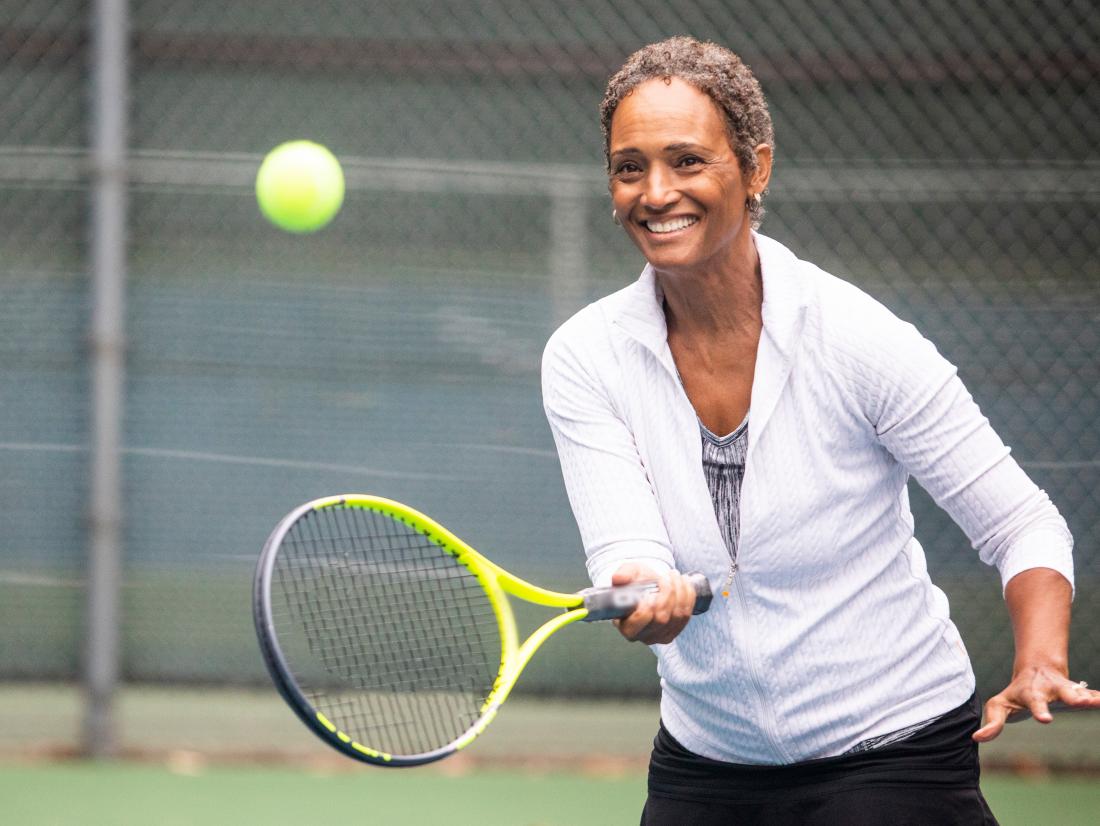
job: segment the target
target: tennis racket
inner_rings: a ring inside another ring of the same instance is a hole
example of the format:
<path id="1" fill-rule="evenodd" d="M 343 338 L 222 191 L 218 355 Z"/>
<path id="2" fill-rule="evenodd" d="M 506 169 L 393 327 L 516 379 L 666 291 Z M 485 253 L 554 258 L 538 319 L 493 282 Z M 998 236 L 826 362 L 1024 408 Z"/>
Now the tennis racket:
<path id="1" fill-rule="evenodd" d="M 638 583 L 616 588 L 592 588 L 570 595 L 537 587 L 500 568 L 429 517 L 397 502 L 365 494 L 327 497 L 301 505 L 281 520 L 263 548 L 254 580 L 253 613 L 263 659 L 280 693 L 305 724 L 327 744 L 358 761 L 385 766 L 411 766 L 442 759 L 469 745 L 489 725 L 534 653 L 553 633 L 574 622 L 626 617 L 656 583 Z M 509 596 L 561 610 L 520 643 Z M 712 596 L 705 576 L 689 574 L 698 596 L 694 613 L 706 612 Z"/>

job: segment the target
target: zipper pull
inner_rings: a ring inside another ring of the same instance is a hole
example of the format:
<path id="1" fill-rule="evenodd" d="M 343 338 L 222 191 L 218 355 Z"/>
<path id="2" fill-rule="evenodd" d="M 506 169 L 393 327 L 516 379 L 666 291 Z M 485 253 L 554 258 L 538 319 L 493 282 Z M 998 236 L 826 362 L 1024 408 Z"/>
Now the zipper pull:
<path id="1" fill-rule="evenodd" d="M 721 592 L 723 597 L 728 598 L 730 593 L 729 588 L 738 569 L 738 565 L 735 560 L 731 560 L 731 562 L 726 580 L 725 581 Z"/>

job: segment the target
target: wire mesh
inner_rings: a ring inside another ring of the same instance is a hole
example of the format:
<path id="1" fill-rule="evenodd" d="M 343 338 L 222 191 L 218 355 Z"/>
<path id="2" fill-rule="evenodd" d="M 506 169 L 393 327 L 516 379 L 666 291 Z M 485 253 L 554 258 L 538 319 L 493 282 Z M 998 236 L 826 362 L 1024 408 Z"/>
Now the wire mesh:
<path id="1" fill-rule="evenodd" d="M 676 33 L 716 40 L 739 52 L 761 80 L 775 120 L 777 159 L 763 230 L 829 271 L 855 282 L 922 329 L 951 360 L 1014 454 L 1063 511 L 1077 539 L 1078 590 L 1089 595 L 1100 580 L 1100 358 L 1100 18 L 1086 2 L 844 0 L 825 5 L 800 0 L 529 4 L 499 2 L 249 3 L 150 0 L 132 5 L 127 399 L 123 453 L 126 500 L 123 671 L 126 680 L 255 683 L 264 679 L 251 632 L 248 603 L 251 568 L 269 528 L 298 501 L 359 489 L 413 503 L 523 577 L 561 588 L 584 586 L 581 553 L 538 397 L 538 354 L 557 323 L 588 301 L 633 280 L 642 263 L 610 221 L 596 109 L 607 76 L 637 46 Z M 87 497 L 87 2 L 0 1 L 0 307 L 1 447 L 7 470 L 0 484 L 0 678 L 74 677 L 79 671 Z M 1011 666 L 1011 636 L 997 581 L 946 517 L 914 489 L 917 532 L 975 660 L 982 692 L 996 691 Z M 344 162 L 350 190 L 342 214 L 316 236 L 289 236 L 266 224 L 255 207 L 251 181 L 264 151 L 295 137 L 324 142 Z M 649 693 L 656 689 L 650 658 L 599 632 L 575 645 L 555 641 L 524 676 L 519 691 Z M 1100 665 L 1100 602 L 1078 599 L 1071 662 L 1086 677 Z"/>

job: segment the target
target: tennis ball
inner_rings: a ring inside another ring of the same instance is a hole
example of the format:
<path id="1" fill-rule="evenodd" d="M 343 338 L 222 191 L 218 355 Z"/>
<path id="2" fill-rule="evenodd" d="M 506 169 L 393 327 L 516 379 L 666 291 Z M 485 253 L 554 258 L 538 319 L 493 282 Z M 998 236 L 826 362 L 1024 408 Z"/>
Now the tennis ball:
<path id="1" fill-rule="evenodd" d="M 342 205 L 345 189 L 344 176 L 339 162 L 325 146 L 306 140 L 297 140 L 284 143 L 271 150 L 262 162 L 256 177 L 256 195 L 258 204 L 264 216 L 279 228 L 296 233 L 308 233 L 318 230 L 330 222 Z"/>

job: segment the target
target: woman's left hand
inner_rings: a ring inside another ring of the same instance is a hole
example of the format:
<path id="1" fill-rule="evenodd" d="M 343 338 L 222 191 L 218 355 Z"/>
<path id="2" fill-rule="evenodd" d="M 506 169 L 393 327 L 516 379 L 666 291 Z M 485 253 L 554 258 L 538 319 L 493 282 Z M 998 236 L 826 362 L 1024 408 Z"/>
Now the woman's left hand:
<path id="1" fill-rule="evenodd" d="M 1037 721 L 1047 725 L 1054 720 L 1048 704 L 1058 701 L 1071 708 L 1090 708 L 1100 710 L 1100 691 L 1089 689 L 1085 683 L 1072 681 L 1057 668 L 1049 666 L 1023 667 L 1014 676 L 1008 687 L 985 703 L 984 724 L 972 736 L 975 741 L 987 742 L 997 737 L 1010 717 L 1027 712 Z"/>
<path id="2" fill-rule="evenodd" d="M 985 703 L 984 725 L 971 736 L 977 742 L 987 742 L 998 736 L 1012 716 L 1028 713 L 1041 723 L 1047 724 L 1054 720 L 1048 704 L 1058 701 L 1072 708 L 1100 708 L 1100 692 L 1088 689 L 1086 684 L 1068 679 L 1068 646 L 1072 589 L 1068 580 L 1056 570 L 1041 567 L 1024 570 L 1006 584 L 1005 597 L 1013 625 L 1016 647 L 1012 679 L 1009 686 Z"/>

